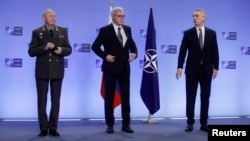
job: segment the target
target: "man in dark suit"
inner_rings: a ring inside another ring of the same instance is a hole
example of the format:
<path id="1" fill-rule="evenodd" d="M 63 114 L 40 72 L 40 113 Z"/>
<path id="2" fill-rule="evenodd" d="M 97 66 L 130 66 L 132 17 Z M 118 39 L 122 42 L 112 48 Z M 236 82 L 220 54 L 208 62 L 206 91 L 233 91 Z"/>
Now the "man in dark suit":
<path id="1" fill-rule="evenodd" d="M 112 23 L 104 27 L 100 28 L 99 34 L 92 45 L 92 49 L 99 57 L 103 59 L 102 69 L 104 78 L 105 88 L 105 121 L 108 127 L 106 131 L 108 133 L 114 133 L 113 127 L 115 118 L 114 117 L 114 113 L 113 104 L 115 91 L 116 81 L 118 81 L 121 92 L 121 97 L 122 123 L 122 131 L 129 133 L 134 133 L 130 126 L 130 66 L 129 62 L 133 61 L 137 56 L 137 48 L 135 43 L 132 37 L 131 30 L 130 26 L 123 25 L 124 19 L 124 12 L 123 8 L 119 7 L 114 7 L 111 12 L 112 19 Z M 105 48 L 101 49 L 101 47 L 102 46 Z"/>
<path id="2" fill-rule="evenodd" d="M 206 15 L 204 9 L 196 9 L 193 14 L 193 21 L 195 26 L 185 31 L 180 48 L 178 59 L 178 64 L 176 74 L 177 79 L 181 78 L 184 61 L 186 57 L 186 53 L 188 52 L 187 57 L 185 70 L 186 80 L 186 106 L 187 126 L 185 130 L 187 132 L 193 131 L 193 124 L 195 123 L 194 116 L 195 103 L 198 84 L 200 84 L 200 99 L 201 103 L 200 114 L 200 123 L 201 125 L 200 130 L 207 132 L 208 131 L 207 124 L 210 94 L 211 90 L 211 84 L 212 78 L 216 78 L 219 68 L 219 55 L 217 41 L 216 32 L 209 28 L 204 25 L 206 19 Z"/>
<path id="3" fill-rule="evenodd" d="M 42 132 L 38 135 L 42 137 L 47 135 L 48 133 L 53 136 L 61 136 L 57 131 L 58 117 L 59 116 L 60 100 L 61 93 L 62 81 L 64 77 L 64 56 L 67 56 L 71 54 L 72 50 L 71 46 L 68 39 L 68 35 L 66 29 L 65 29 L 56 25 L 55 26 L 56 18 L 55 12 L 51 9 L 47 9 L 43 12 L 42 16 L 45 23 L 44 25 L 32 31 L 32 38 L 30 43 L 28 52 L 31 57 L 36 57 L 35 72 L 36 83 L 37 93 L 38 115 L 40 130 Z M 51 107 L 49 116 L 48 118 L 46 111 L 47 95 L 50 84 Z"/>

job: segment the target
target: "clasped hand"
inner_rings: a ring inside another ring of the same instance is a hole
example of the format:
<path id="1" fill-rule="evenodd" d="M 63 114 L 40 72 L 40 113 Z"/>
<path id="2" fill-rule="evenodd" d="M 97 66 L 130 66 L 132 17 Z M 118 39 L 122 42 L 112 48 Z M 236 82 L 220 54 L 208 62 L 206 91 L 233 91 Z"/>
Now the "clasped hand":
<path id="1" fill-rule="evenodd" d="M 46 46 L 45 45 L 45 50 L 54 49 L 55 47 L 55 46 L 52 42 L 48 42 Z"/>
<path id="2" fill-rule="evenodd" d="M 56 54 L 61 54 L 62 51 L 62 48 L 61 47 L 57 47 L 57 49 L 55 49 L 55 45 L 52 42 L 48 42 L 47 45 L 45 46 L 45 50 L 48 50 L 51 49 L 51 50 L 54 50 L 54 53 L 56 53 Z M 55 49 L 55 50 L 54 49 Z"/>

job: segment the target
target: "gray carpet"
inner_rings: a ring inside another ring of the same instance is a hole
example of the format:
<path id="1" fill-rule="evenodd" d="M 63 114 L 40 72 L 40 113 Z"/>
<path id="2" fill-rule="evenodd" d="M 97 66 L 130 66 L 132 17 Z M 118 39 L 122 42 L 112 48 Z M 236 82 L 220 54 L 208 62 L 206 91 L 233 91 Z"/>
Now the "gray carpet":
<path id="1" fill-rule="evenodd" d="M 0 141 L 64 141 L 207 141 L 207 133 L 199 130 L 199 121 L 197 118 L 194 127 L 194 131 L 190 133 L 183 132 L 186 125 L 186 119 L 175 119 L 165 118 L 163 119 L 155 119 L 156 123 L 148 123 L 140 119 L 136 119 L 131 121 L 131 127 L 135 132 L 132 134 L 125 133 L 121 131 L 121 121 L 117 120 L 114 127 L 114 134 L 108 134 L 105 132 L 106 126 L 102 120 L 95 120 L 83 119 L 74 121 L 70 121 L 60 120 L 58 127 L 58 132 L 62 135 L 59 137 L 51 137 L 53 136 L 40 137 L 38 136 L 39 130 L 37 121 L 8 121 L 0 120 Z M 209 124 L 246 124 L 250 125 L 250 118 L 243 117 L 241 118 L 223 118 L 209 119 Z"/>

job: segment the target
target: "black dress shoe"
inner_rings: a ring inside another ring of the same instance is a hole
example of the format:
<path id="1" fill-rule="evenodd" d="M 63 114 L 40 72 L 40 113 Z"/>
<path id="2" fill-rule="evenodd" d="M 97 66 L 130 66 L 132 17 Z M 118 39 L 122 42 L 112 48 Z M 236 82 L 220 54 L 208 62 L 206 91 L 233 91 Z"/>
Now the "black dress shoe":
<path id="1" fill-rule="evenodd" d="M 60 134 L 56 131 L 58 130 L 49 130 L 49 134 L 53 136 L 60 136 Z"/>
<path id="2" fill-rule="evenodd" d="M 133 133 L 135 132 L 131 129 L 130 125 L 129 127 L 122 127 L 122 131 L 126 132 L 127 133 Z"/>
<path id="3" fill-rule="evenodd" d="M 187 125 L 186 130 L 185 128 L 185 132 L 192 132 L 193 130 L 193 125 Z"/>
<path id="4" fill-rule="evenodd" d="M 107 127 L 106 132 L 106 133 L 111 134 L 115 133 L 114 132 L 114 131 L 113 127 Z"/>
<path id="5" fill-rule="evenodd" d="M 43 137 L 47 135 L 48 133 L 48 131 L 46 130 L 42 130 L 39 135 L 41 137 Z"/>
<path id="6" fill-rule="evenodd" d="M 203 132 L 208 132 L 208 126 L 206 125 L 202 125 L 200 128 L 200 130 L 205 131 Z"/>

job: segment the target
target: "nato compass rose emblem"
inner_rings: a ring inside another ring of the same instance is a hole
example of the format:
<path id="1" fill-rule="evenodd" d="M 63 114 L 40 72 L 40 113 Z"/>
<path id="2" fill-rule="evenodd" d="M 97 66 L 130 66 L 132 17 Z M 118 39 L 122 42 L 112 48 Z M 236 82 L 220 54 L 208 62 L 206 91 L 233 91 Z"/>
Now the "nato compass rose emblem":
<path id="1" fill-rule="evenodd" d="M 157 61 L 157 53 L 155 49 L 150 49 L 146 50 L 144 61 L 144 68 L 143 68 L 145 72 L 150 73 L 154 73 L 158 72 Z"/>

